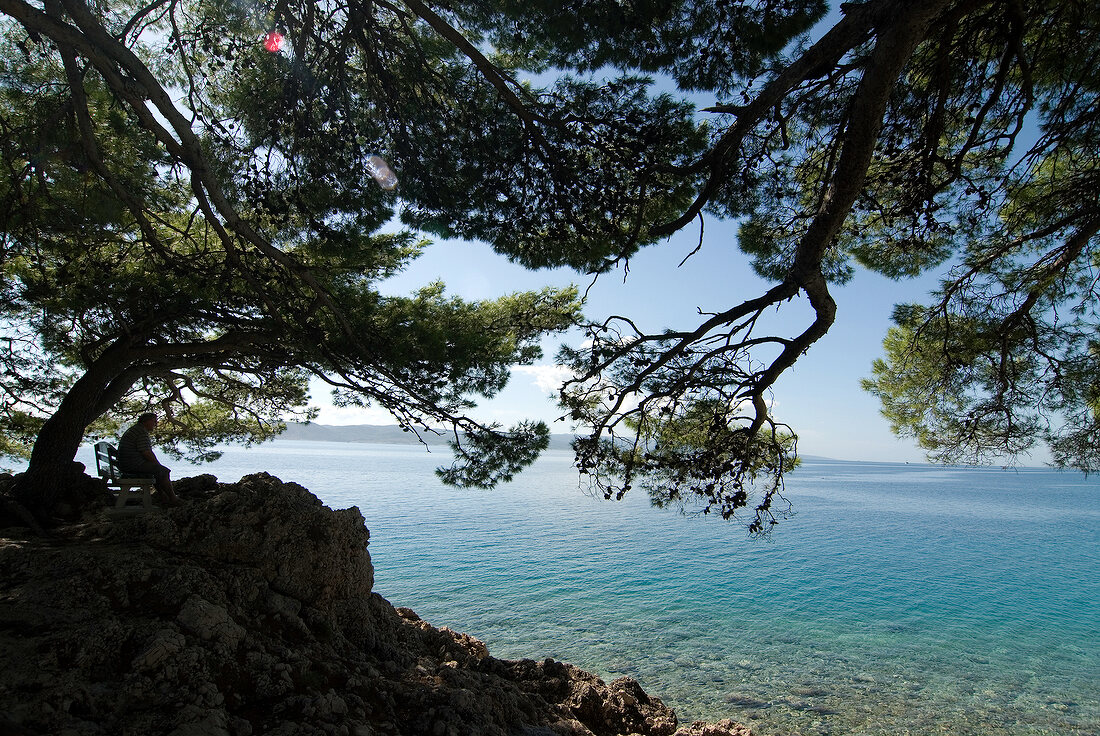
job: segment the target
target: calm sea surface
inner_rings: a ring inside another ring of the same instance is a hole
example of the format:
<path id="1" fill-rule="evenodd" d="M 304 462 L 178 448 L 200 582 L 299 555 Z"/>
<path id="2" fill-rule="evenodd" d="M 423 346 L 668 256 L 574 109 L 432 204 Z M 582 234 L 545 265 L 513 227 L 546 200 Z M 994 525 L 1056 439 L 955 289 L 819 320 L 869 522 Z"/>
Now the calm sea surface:
<path id="1" fill-rule="evenodd" d="M 483 638 L 497 658 L 559 658 L 611 678 L 629 674 L 677 710 L 680 720 L 734 718 L 765 734 L 1100 734 L 1100 481 L 1073 473 L 809 461 L 789 477 L 787 494 L 797 513 L 764 542 L 748 540 L 742 526 L 651 509 L 642 494 L 618 503 L 592 499 L 582 492 L 568 452 L 551 452 L 513 483 L 489 492 L 442 487 L 432 472 L 448 455 L 418 447 L 278 441 L 253 449 L 229 448 L 221 461 L 197 470 L 176 465 L 175 477 L 210 471 L 227 483 L 259 470 L 302 484 L 333 508 L 358 506 L 367 520 L 379 594 L 435 623 Z"/>

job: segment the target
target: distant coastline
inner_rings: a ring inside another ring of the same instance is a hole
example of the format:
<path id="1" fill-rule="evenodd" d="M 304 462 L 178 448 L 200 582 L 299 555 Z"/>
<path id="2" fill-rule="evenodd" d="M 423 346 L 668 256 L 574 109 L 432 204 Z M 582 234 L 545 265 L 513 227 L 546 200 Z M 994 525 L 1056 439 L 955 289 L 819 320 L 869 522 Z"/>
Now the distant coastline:
<path id="1" fill-rule="evenodd" d="M 450 435 L 446 433 L 438 435 L 423 431 L 419 437 L 412 432 L 407 432 L 397 425 L 328 425 L 312 423 L 307 424 L 288 422 L 286 431 L 278 437 L 287 440 L 408 445 L 424 443 L 431 446 L 446 445 Z M 550 449 L 569 449 L 574 436 L 569 434 L 552 434 L 550 438 Z"/>
<path id="2" fill-rule="evenodd" d="M 419 438 L 413 432 L 405 432 L 397 425 L 374 425 L 368 424 L 346 425 L 334 425 L 287 422 L 287 430 L 277 438 L 288 440 L 349 443 L 406 445 L 425 444 L 429 446 L 446 446 L 450 436 L 448 432 L 438 435 L 423 431 Z M 809 454 L 799 454 L 800 461 L 809 462 L 842 463 L 857 465 L 872 465 L 879 464 L 942 468 L 973 468 L 978 469 L 999 467 L 1003 469 L 1051 469 L 1047 465 L 1036 463 L 1015 466 L 991 464 L 987 465 L 943 464 L 902 460 L 866 460 L 839 458 Z M 560 433 L 550 435 L 549 450 L 571 450 L 571 444 L 577 435 Z"/>
<path id="3" fill-rule="evenodd" d="M 445 446 L 450 438 L 448 433 L 437 435 L 430 433 L 421 433 L 420 438 L 412 432 L 406 432 L 396 425 L 373 425 L 369 424 L 347 425 L 332 425 L 288 422 L 286 430 L 278 439 L 304 441 L 409 445 L 420 444 L 421 440 L 429 446 Z M 549 450 L 570 450 L 575 435 L 561 433 L 551 434 Z M 820 456 L 803 455 L 802 460 L 813 461 L 850 462 Z"/>

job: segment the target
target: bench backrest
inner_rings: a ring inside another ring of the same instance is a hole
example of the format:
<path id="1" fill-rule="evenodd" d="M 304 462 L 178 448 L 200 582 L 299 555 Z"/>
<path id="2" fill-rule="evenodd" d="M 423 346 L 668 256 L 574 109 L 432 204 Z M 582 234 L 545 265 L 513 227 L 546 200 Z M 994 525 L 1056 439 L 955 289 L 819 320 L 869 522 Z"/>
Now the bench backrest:
<path id="1" fill-rule="evenodd" d="M 121 474 L 118 467 L 116 447 L 105 441 L 102 441 L 95 444 L 95 455 L 98 475 L 103 478 L 113 481 L 119 480 Z"/>

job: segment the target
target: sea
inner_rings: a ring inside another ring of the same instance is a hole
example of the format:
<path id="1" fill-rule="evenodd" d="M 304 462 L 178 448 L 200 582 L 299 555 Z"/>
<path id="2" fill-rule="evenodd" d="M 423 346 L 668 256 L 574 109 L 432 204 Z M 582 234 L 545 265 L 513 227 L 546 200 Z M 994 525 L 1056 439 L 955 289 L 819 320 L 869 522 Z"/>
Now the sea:
<path id="1" fill-rule="evenodd" d="M 759 736 L 857 734 L 1100 735 L 1100 478 L 1033 467 L 1009 469 L 807 460 L 787 480 L 785 495 L 795 512 L 765 540 L 751 539 L 742 524 L 652 508 L 643 493 L 610 502 L 587 493 L 567 451 L 550 451 L 512 482 L 489 491 L 444 487 L 433 470 L 450 460 L 446 448 L 278 440 L 252 448 L 228 447 L 219 462 L 197 468 L 175 464 L 174 478 L 207 471 L 230 483 L 251 472 L 265 472 L 301 484 L 333 508 L 358 507 L 367 521 L 378 592 L 396 606 L 410 607 L 427 621 L 474 635 L 498 658 L 566 660 L 608 680 L 628 675 L 676 711 L 681 722 L 730 718 L 751 726 Z"/>

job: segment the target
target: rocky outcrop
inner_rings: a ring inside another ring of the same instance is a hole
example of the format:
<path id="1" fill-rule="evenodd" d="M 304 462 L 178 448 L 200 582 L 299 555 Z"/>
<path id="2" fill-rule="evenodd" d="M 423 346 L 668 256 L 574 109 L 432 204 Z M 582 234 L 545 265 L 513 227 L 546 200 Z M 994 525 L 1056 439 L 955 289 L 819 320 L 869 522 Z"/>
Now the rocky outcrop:
<path id="1" fill-rule="evenodd" d="M 209 480 L 190 483 L 191 498 L 183 507 L 130 516 L 101 515 L 60 529 L 46 539 L 9 527 L 0 544 L 0 735 L 45 734 L 64 736 L 115 734 L 186 736 L 312 735 L 366 736 L 377 734 L 448 736 L 545 735 L 747 736 L 749 730 L 729 722 L 678 727 L 673 712 L 628 677 L 609 683 L 570 665 L 554 661 L 505 661 L 492 658 L 483 643 L 467 635 L 429 625 L 407 609 L 396 609 L 372 591 L 373 571 L 367 550 L 368 532 L 357 509 L 331 511 L 304 488 L 261 474 L 221 487 Z"/>

